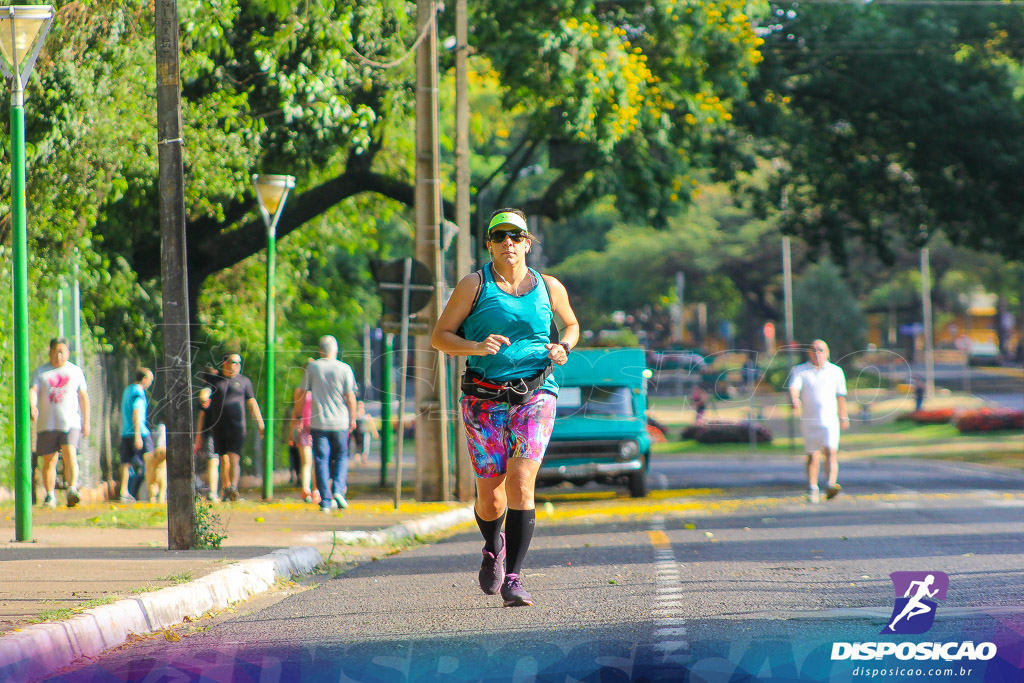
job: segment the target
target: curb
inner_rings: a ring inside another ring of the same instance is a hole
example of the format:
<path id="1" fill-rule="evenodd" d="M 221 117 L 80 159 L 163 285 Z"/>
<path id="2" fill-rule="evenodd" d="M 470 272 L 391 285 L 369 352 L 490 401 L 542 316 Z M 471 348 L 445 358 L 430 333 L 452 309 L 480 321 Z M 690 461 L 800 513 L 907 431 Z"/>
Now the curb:
<path id="1" fill-rule="evenodd" d="M 240 562 L 196 580 L 87 610 L 68 620 L 34 625 L 0 638 L 0 680 L 25 682 L 43 679 L 83 657 L 94 657 L 108 649 L 123 644 L 131 634 L 153 633 L 184 621 L 186 617 L 193 619 L 269 590 L 278 579 L 308 573 L 323 563 L 321 553 L 313 546 L 294 546 Z M 300 540 L 310 543 L 339 542 L 347 544 L 382 545 L 418 535 L 443 530 L 474 519 L 473 505 L 424 518 L 396 524 L 379 531 L 321 532 L 305 536 Z"/>
<path id="2" fill-rule="evenodd" d="M 157 632 L 190 618 L 197 618 L 208 612 L 224 608 L 271 588 L 280 579 L 310 572 L 323 562 L 319 551 L 310 546 L 295 546 L 243 561 L 193 581 L 87 610 L 68 620 L 34 625 L 0 638 L 0 680 L 31 681 L 43 678 L 83 657 L 93 657 L 108 649 L 124 643 L 130 635 Z"/>
<path id="3" fill-rule="evenodd" d="M 316 544 L 336 542 L 347 545 L 385 545 L 404 539 L 445 529 L 474 520 L 473 505 L 463 507 L 418 520 L 396 524 L 378 531 L 317 532 L 301 537 L 302 542 Z"/>

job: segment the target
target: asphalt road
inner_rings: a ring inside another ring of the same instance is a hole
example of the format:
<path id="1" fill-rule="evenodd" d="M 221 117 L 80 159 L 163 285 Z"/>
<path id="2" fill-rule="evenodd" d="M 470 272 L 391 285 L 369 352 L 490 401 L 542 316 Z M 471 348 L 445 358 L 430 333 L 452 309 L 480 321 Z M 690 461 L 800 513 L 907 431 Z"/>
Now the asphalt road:
<path id="1" fill-rule="evenodd" d="M 954 493 L 969 491 L 1024 492 L 1024 470 L 993 468 L 955 462 L 905 458 L 872 458 L 844 459 L 840 450 L 839 480 L 846 494 L 861 495 L 875 494 Z M 805 490 L 804 455 L 782 456 L 762 456 L 753 454 L 743 458 L 714 458 L 660 459 L 652 462 L 648 483 L 651 490 L 671 490 L 693 488 L 715 488 L 732 497 L 747 497 L 766 494 L 797 495 Z"/>
<path id="2" fill-rule="evenodd" d="M 1024 383 L 1019 376 L 1002 372 L 997 369 L 957 365 L 937 364 L 935 368 L 935 385 L 955 391 L 965 391 L 995 403 L 1003 407 L 1019 410 L 1024 409 Z M 916 376 L 924 377 L 925 369 L 922 364 L 910 364 L 908 369 Z M 900 378 L 905 377 L 905 371 L 895 374 Z"/>
<path id="3" fill-rule="evenodd" d="M 1024 476 L 979 467 L 848 463 L 846 495 L 814 506 L 782 491 L 765 496 L 773 477 L 799 478 L 750 462 L 719 462 L 719 466 L 675 463 L 690 485 L 735 479 L 756 469 L 752 486 L 701 507 L 682 506 L 671 496 L 623 512 L 628 499 L 606 501 L 620 511 L 610 517 L 593 498 L 584 504 L 557 502 L 555 518 L 540 520 L 524 577 L 538 604 L 533 608 L 503 609 L 499 597 L 482 595 L 476 585 L 480 543 L 475 529 L 367 563 L 334 578 L 325 575 L 203 623 L 178 643 L 152 637 L 108 654 L 90 665 L 53 677 L 53 681 L 478 681 L 861 681 L 860 665 L 892 670 L 874 680 L 1024 681 Z M 947 573 L 950 587 L 926 635 L 878 635 L 892 616 L 895 594 L 889 574 L 896 571 Z M 998 655 L 988 661 L 831 660 L 835 642 L 994 642 Z M 670 467 L 658 471 L 675 481 Z"/>

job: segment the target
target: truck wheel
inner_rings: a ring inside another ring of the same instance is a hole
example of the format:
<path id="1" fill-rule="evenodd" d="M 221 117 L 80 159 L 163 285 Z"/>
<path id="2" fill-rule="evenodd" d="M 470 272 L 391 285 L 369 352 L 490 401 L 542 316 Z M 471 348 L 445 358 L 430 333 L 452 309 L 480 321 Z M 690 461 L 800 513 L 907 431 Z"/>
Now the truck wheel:
<path id="1" fill-rule="evenodd" d="M 630 473 L 628 482 L 630 495 L 635 498 L 642 498 L 647 496 L 646 470 L 641 470 Z"/>

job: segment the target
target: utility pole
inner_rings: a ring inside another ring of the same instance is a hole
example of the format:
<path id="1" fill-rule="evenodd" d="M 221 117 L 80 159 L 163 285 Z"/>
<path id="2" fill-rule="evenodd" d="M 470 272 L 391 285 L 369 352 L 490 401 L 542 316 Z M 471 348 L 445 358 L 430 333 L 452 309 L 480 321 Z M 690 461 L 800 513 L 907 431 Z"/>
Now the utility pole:
<path id="1" fill-rule="evenodd" d="M 678 320 L 672 334 L 673 338 L 678 333 L 679 342 L 686 343 L 685 314 L 685 273 L 679 270 L 676 274 L 676 290 L 678 301 Z"/>
<path id="2" fill-rule="evenodd" d="M 935 394 L 932 313 L 931 302 L 930 259 L 928 246 L 923 246 L 920 254 L 921 274 L 921 291 L 922 301 L 924 354 L 925 368 L 925 396 L 927 400 L 933 400 Z"/>
<path id="3" fill-rule="evenodd" d="M 794 321 L 793 312 L 792 279 L 791 241 L 789 236 L 783 234 L 782 241 L 782 253 L 784 304 L 784 315 L 785 335 L 787 348 L 786 355 L 788 366 L 792 369 L 796 364 L 796 358 L 794 346 Z M 788 417 L 787 422 L 790 448 L 795 449 L 795 417 L 792 404 L 788 404 Z M 787 195 L 784 188 L 782 196 L 782 209 L 785 210 L 786 199 Z"/>
<path id="4" fill-rule="evenodd" d="M 80 276 L 80 253 L 77 247 L 74 250 L 73 278 L 72 293 L 72 323 L 74 331 L 74 362 L 84 368 L 85 362 L 83 355 L 81 337 L 81 299 Z"/>
<path id="5" fill-rule="evenodd" d="M 192 428 L 191 347 L 189 335 L 189 322 L 182 141 L 181 100 L 179 64 L 179 22 L 176 0 L 155 0 L 159 193 L 164 356 L 162 371 L 167 398 L 168 547 L 172 550 L 191 549 L 195 544 L 195 487 Z"/>
<path id="6" fill-rule="evenodd" d="M 438 136 L 437 11 L 435 0 L 417 0 L 417 34 L 426 33 L 417 50 L 416 131 L 416 184 L 415 191 L 416 235 L 416 258 L 432 268 L 436 284 L 432 300 L 422 312 L 429 331 L 436 325 L 443 296 L 444 274 L 441 246 L 440 175 L 438 154 L 439 140 Z M 417 498 L 422 501 L 447 500 L 449 496 L 448 481 L 447 376 L 441 354 L 430 345 L 428 334 L 416 337 L 416 374 L 415 378 L 416 424 Z"/>
<path id="7" fill-rule="evenodd" d="M 469 128 L 470 109 L 468 95 L 468 29 L 467 0 L 456 0 L 455 10 L 456 46 L 455 64 L 456 106 L 455 180 L 456 184 L 456 222 L 459 227 L 456 246 L 456 283 L 471 272 L 472 266 L 470 195 L 471 176 L 470 161 Z M 475 493 L 475 486 L 468 445 L 463 436 L 465 432 L 461 410 L 453 410 L 457 426 L 453 451 L 457 460 L 456 498 L 461 501 L 471 501 Z M 457 374 L 460 378 L 466 367 L 466 357 L 457 357 Z"/>

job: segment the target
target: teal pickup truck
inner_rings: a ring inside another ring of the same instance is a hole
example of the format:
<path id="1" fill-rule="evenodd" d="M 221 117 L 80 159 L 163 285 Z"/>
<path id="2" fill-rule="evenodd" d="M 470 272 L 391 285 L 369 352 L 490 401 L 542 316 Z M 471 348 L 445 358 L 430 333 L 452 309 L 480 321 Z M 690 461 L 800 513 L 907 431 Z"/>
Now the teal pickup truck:
<path id="1" fill-rule="evenodd" d="M 605 483 L 626 483 L 633 498 L 647 495 L 647 473 L 651 448 L 651 441 L 646 427 L 647 381 L 651 374 L 646 366 L 644 350 L 638 348 L 574 349 L 565 365 L 554 369 L 554 373 L 560 388 L 552 437 L 538 475 L 538 484 L 543 485 L 569 481 L 581 485 L 589 481 Z"/>

